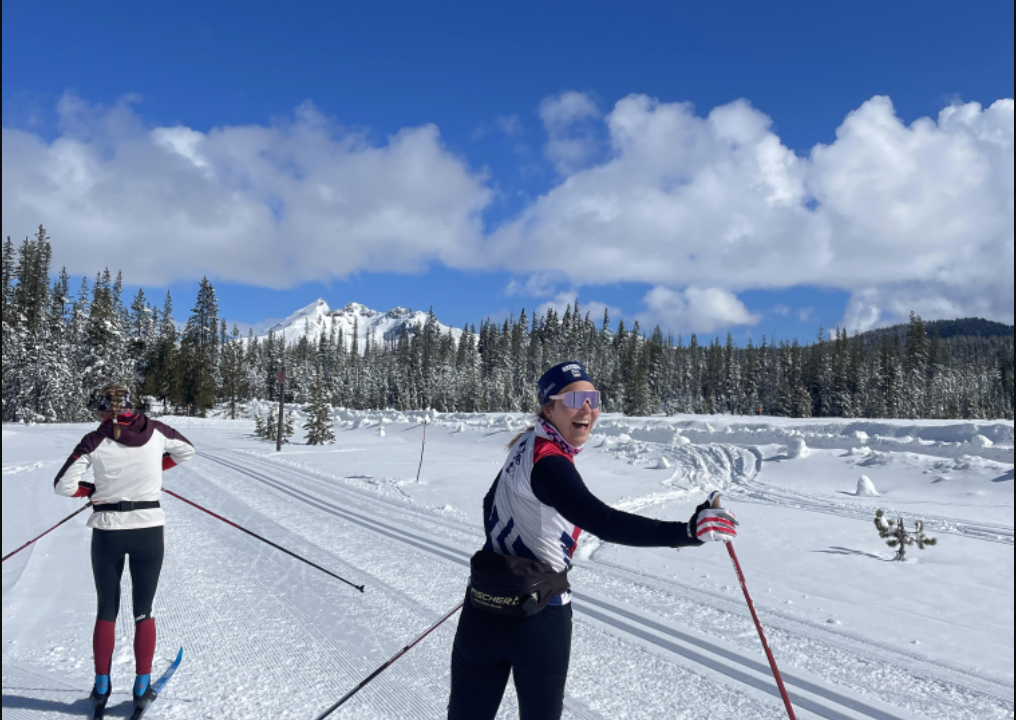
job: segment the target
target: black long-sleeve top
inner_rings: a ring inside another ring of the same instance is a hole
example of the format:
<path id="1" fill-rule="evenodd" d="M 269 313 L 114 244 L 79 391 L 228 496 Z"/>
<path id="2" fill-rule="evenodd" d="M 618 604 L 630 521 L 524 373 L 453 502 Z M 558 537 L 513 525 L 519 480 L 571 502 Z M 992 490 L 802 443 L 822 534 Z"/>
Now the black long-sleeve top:
<path id="1" fill-rule="evenodd" d="M 533 492 L 541 502 L 553 508 L 574 525 L 608 543 L 637 547 L 694 547 L 703 544 L 689 534 L 687 523 L 659 521 L 612 509 L 593 495 L 570 460 L 560 456 L 551 456 L 540 460 L 533 469 L 531 479 Z"/>

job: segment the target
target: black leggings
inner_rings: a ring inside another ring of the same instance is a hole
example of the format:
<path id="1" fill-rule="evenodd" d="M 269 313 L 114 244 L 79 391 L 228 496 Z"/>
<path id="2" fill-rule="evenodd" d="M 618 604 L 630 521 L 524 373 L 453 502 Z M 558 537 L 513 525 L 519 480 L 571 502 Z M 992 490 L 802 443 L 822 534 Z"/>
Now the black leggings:
<path id="1" fill-rule="evenodd" d="M 572 606 L 549 607 L 532 618 L 501 618 L 473 608 L 467 598 L 460 620 L 454 645 L 452 663 L 452 686 L 448 720 L 494 720 L 499 710 L 509 677 L 513 672 L 520 708 L 520 720 L 561 720 L 570 656 L 572 632 Z"/>
<path id="2" fill-rule="evenodd" d="M 139 530 L 93 531 L 91 552 L 93 571 L 98 600 L 98 620 L 115 623 L 119 613 L 121 597 L 121 582 L 126 560 L 128 555 L 132 584 L 133 608 L 135 623 L 140 623 L 151 618 L 164 557 L 164 527 L 158 527 Z"/>

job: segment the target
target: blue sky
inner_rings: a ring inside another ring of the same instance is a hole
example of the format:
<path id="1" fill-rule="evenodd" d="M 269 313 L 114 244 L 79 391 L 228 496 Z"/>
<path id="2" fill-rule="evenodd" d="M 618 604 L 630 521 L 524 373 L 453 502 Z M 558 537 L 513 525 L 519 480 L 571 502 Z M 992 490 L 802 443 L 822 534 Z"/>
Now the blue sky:
<path id="1" fill-rule="evenodd" d="M 173 289 L 179 314 L 191 306 L 196 279 L 213 277 L 227 318 L 251 324 L 284 316 L 322 296 L 335 307 L 353 300 L 379 309 L 432 306 L 445 324 L 457 325 L 577 298 L 585 307 L 668 326 L 676 333 L 813 338 L 819 325 L 871 327 L 917 310 L 927 317 L 978 314 L 1012 323 L 1012 109 L 1013 83 L 1013 5 L 997 2 L 713 3 L 634 2 L 474 3 L 174 2 L 3 2 L 4 235 L 25 236 L 41 221 L 51 229 L 59 262 L 81 275 L 108 265 L 144 282 L 150 298 Z M 323 186 L 364 189 L 353 210 L 319 210 Z M 146 143 L 191 161 L 190 170 L 148 161 L 137 147 Z M 249 230 L 262 214 L 277 224 L 274 232 Z M 578 208 L 595 214 L 597 223 L 573 222 Z M 745 200 L 764 181 L 769 194 Z M 275 160 L 270 172 L 257 165 L 266 156 Z M 980 178 L 952 188 L 952 178 Z M 80 182 L 79 170 L 102 180 Z M 226 270 L 246 258 L 250 268 Z"/>

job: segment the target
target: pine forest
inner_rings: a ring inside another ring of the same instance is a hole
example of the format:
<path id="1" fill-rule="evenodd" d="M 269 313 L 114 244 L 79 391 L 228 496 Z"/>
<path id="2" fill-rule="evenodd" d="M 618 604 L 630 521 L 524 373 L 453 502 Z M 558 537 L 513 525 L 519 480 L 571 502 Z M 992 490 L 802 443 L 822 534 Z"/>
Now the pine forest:
<path id="1" fill-rule="evenodd" d="M 126 382 L 151 412 L 204 414 L 219 405 L 236 418 L 250 401 L 276 398 L 279 371 L 286 369 L 287 402 L 365 409 L 432 409 L 442 412 L 531 412 L 536 409 L 535 384 L 543 369 L 566 358 L 583 360 L 603 393 L 605 411 L 637 416 L 660 414 L 726 414 L 807 417 L 946 419 L 1013 419 L 1013 331 L 982 333 L 983 322 L 926 324 L 914 314 L 906 326 L 859 335 L 820 331 L 812 344 L 762 341 L 738 348 L 731 339 L 700 344 L 696 337 L 676 337 L 583 314 L 579 305 L 533 318 L 524 311 L 509 321 L 467 326 L 459 340 L 442 331 L 432 311 L 426 323 L 383 344 L 359 341 L 336 330 L 289 346 L 281 339 L 244 336 L 221 320 L 213 284 L 204 279 L 185 324 L 178 327 L 170 295 L 157 305 L 140 290 L 127 305 L 123 297 L 123 279 L 107 270 L 73 288 L 67 271 L 52 275 L 52 249 L 44 228 L 16 248 L 9 238 L 3 246 L 3 303 L 2 414 L 4 422 L 73 422 L 93 419 L 87 405 L 92 392 L 108 382 Z"/>

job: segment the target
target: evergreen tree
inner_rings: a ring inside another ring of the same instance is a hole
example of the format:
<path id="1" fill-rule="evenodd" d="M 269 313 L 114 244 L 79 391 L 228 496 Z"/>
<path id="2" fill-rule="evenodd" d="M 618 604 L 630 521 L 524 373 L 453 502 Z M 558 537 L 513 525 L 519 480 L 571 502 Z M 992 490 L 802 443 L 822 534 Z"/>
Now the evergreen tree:
<path id="1" fill-rule="evenodd" d="M 304 426 L 307 437 L 307 444 L 313 446 L 334 444 L 335 439 L 331 405 L 329 401 L 323 379 L 319 376 L 313 387 L 308 418 Z"/>
<path id="2" fill-rule="evenodd" d="M 235 324 L 231 334 L 221 345 L 221 359 L 220 363 L 221 383 L 221 397 L 227 403 L 230 419 L 237 419 L 239 404 L 247 397 L 250 390 L 247 373 L 244 366 L 245 362 L 245 348 L 241 341 L 239 329 Z"/>
<path id="3" fill-rule="evenodd" d="M 182 339 L 180 367 L 183 371 L 181 386 L 183 403 L 202 415 L 214 406 L 218 392 L 218 349 L 219 327 L 218 306 L 214 288 L 205 277 L 200 284 L 196 303 L 186 324 Z"/>

